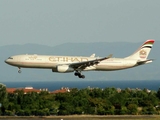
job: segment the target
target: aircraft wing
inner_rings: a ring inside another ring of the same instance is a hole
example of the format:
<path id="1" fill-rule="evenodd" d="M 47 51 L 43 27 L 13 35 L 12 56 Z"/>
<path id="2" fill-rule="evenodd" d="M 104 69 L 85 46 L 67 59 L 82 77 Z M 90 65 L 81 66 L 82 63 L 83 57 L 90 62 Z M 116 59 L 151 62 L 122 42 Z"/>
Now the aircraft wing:
<path id="1" fill-rule="evenodd" d="M 97 64 L 101 61 L 106 60 L 104 59 L 108 59 L 112 57 L 112 54 L 109 55 L 109 56 L 101 58 L 98 58 L 94 60 L 86 61 L 74 63 L 69 64 L 69 66 L 75 69 L 76 70 L 80 70 L 78 69 L 82 70 L 86 68 L 87 67 L 92 66 Z"/>

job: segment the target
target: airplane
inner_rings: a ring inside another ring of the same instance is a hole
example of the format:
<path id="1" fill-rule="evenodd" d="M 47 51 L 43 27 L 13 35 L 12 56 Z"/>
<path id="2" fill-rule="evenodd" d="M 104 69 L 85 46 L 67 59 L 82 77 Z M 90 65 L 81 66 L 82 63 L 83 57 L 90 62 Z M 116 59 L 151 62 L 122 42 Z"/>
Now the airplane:
<path id="1" fill-rule="evenodd" d="M 6 63 L 10 65 L 18 67 L 18 72 L 21 73 L 21 68 L 32 68 L 51 69 L 53 73 L 54 72 L 65 73 L 71 72 L 74 72 L 74 75 L 79 77 L 80 78 L 85 78 L 85 75 L 82 75 L 81 71 L 109 71 L 120 70 L 134 67 L 150 63 L 154 60 L 152 59 L 147 59 L 148 56 L 154 43 L 154 40 L 152 39 L 145 41 L 138 50 L 137 50 L 131 55 L 127 57 L 123 58 L 112 58 L 112 54 L 106 57 L 95 57 L 95 54 L 93 54 L 89 57 L 75 56 L 57 56 L 43 55 L 31 54 L 33 55 L 26 54 L 22 55 L 18 55 L 12 56 L 5 60 Z"/>

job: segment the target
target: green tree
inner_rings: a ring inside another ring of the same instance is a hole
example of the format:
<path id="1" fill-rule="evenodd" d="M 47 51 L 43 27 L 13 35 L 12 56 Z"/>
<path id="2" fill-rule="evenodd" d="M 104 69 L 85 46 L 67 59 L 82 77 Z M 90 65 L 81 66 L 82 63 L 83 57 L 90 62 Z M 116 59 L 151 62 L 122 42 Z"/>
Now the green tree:
<path id="1" fill-rule="evenodd" d="M 156 96 L 160 99 L 160 87 L 157 92 Z"/>
<path id="2" fill-rule="evenodd" d="M 127 88 L 119 92 L 114 88 L 106 88 L 103 90 L 98 88 L 94 89 L 87 89 L 89 88 L 81 89 L 79 90 L 75 88 L 71 90 L 71 92 L 55 94 L 51 94 L 45 91 L 40 92 L 39 94 L 35 92 L 31 92 L 26 94 L 24 94 L 23 90 L 16 90 L 15 93 L 11 93 L 7 94 L 6 89 L 4 85 L 0 85 L 0 103 L 2 103 L 2 105 L 0 113 L 4 115 L 13 115 L 15 114 L 23 116 L 38 115 L 42 116 L 47 115 L 61 115 L 84 114 L 92 114 L 107 115 L 111 115 L 118 114 L 116 115 L 137 114 L 158 114 L 159 112 L 160 105 L 159 92 L 160 90 L 156 92 L 154 91 L 148 92 L 147 89 L 141 90 L 136 90 L 138 89 L 132 90 L 128 88 Z"/>
<path id="3" fill-rule="evenodd" d="M 72 105 L 66 102 L 64 102 L 60 104 L 59 110 L 58 114 L 61 115 L 69 115 L 73 114 L 75 109 L 74 108 Z"/>
<path id="4" fill-rule="evenodd" d="M 148 107 L 143 107 L 142 112 L 142 114 L 147 114 L 152 115 L 157 113 L 154 107 L 152 106 L 146 106 Z"/>
<path id="5" fill-rule="evenodd" d="M 136 115 L 138 111 L 137 106 L 136 104 L 129 104 L 128 107 L 127 105 L 128 113 L 132 115 Z"/>
<path id="6" fill-rule="evenodd" d="M 0 84 L 0 115 L 3 114 L 5 114 L 5 110 L 7 109 L 8 105 L 8 101 L 7 97 L 6 86 L 4 84 Z"/>

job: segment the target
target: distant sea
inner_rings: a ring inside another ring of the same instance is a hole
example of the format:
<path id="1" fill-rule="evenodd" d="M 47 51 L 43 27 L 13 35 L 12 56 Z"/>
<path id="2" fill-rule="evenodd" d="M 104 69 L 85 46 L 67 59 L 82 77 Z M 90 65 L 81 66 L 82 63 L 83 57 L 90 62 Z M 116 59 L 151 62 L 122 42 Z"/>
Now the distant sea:
<path id="1" fill-rule="evenodd" d="M 19 88 L 30 87 L 30 86 L 36 89 L 41 89 L 46 88 L 50 91 L 52 91 L 57 90 L 63 88 L 61 87 L 76 88 L 81 89 L 89 87 L 94 88 L 104 88 L 111 87 L 124 89 L 127 88 L 138 88 L 142 89 L 146 88 L 148 89 L 157 91 L 159 89 L 160 85 L 160 80 L 128 80 L 120 80 L 100 81 L 91 81 L 79 80 L 77 81 L 42 81 L 33 81 L 35 82 L 29 81 L 11 82 L 1 82 L 1 83 L 6 85 L 7 88 Z"/>

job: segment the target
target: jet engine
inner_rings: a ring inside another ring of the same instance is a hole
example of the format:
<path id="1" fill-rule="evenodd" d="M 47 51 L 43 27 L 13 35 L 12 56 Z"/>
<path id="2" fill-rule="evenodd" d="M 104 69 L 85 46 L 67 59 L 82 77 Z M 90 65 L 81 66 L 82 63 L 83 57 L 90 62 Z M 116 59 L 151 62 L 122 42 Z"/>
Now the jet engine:
<path id="1" fill-rule="evenodd" d="M 61 73 L 72 72 L 75 70 L 67 65 L 58 65 L 56 69 L 52 69 L 52 72 L 60 72 Z"/>

